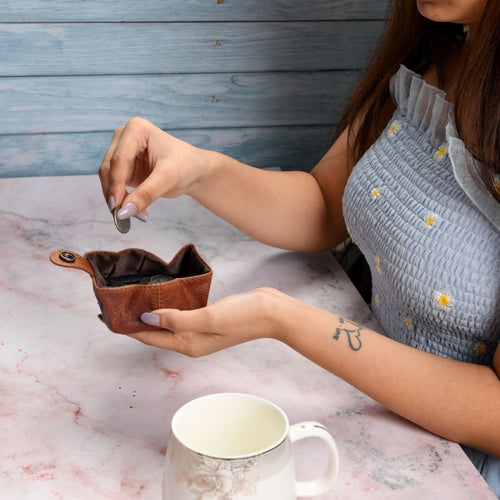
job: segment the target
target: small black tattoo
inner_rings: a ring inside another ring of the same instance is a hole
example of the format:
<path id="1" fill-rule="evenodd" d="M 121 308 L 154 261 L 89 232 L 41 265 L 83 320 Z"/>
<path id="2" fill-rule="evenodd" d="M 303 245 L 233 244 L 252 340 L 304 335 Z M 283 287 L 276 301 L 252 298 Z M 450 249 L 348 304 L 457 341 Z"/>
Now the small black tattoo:
<path id="1" fill-rule="evenodd" d="M 361 349 L 362 345 L 360 336 L 361 334 L 362 327 L 353 322 L 346 320 L 342 318 L 339 318 L 339 325 L 334 333 L 332 338 L 335 340 L 339 340 L 341 334 L 344 333 L 346 334 L 348 340 L 349 346 L 352 350 L 356 351 Z"/>

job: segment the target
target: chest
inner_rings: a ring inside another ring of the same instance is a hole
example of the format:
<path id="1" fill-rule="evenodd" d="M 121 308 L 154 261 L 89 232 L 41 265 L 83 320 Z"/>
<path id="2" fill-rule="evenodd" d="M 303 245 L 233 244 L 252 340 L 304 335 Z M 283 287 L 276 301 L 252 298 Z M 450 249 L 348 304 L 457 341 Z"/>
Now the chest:
<path id="1" fill-rule="evenodd" d="M 445 143 L 437 145 L 418 132 L 396 114 L 384 133 L 358 163 L 349 180 L 344 197 L 344 215 L 349 232 L 363 253 L 371 269 L 374 295 L 390 296 L 391 307 L 411 312 L 405 314 L 426 316 L 435 314 L 442 327 L 448 328 L 455 324 L 458 317 L 475 318 L 486 309 L 490 317 L 498 312 L 498 295 L 500 291 L 500 237 L 488 220 L 478 211 L 457 183 Z"/>

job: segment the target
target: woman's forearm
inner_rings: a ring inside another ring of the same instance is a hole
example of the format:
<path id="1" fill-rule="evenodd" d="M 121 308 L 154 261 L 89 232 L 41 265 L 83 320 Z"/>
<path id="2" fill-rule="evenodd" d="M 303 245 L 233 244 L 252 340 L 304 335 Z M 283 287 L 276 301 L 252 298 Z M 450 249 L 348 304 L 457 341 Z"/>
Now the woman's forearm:
<path id="1" fill-rule="evenodd" d="M 303 304 L 297 307 L 298 302 L 281 317 L 284 334 L 280 339 L 303 355 L 346 381 L 396 413 L 438 435 L 485 451 L 496 456 L 500 456 L 500 380 L 492 368 L 448 359 L 424 352 L 397 342 L 367 328 L 361 327 L 334 314 Z"/>
<path id="2" fill-rule="evenodd" d="M 332 222 L 321 191 L 315 178 L 308 173 L 296 171 L 286 172 L 260 169 L 248 166 L 222 154 L 211 152 L 211 166 L 207 168 L 207 175 L 203 176 L 198 183 L 191 187 L 189 194 L 208 209 L 254 239 L 272 246 L 297 251 L 322 251 L 330 248 L 345 237 L 345 227 L 340 210 L 336 221 Z"/>
<path id="3" fill-rule="evenodd" d="M 496 372 L 491 368 L 439 357 L 394 341 L 372 330 L 360 326 L 348 320 L 288 296 L 274 289 L 262 288 L 226 297 L 206 307 L 189 311 L 166 309 L 143 315 L 142 320 L 149 325 L 161 326 L 163 330 L 146 331 L 133 336 L 142 342 L 197 357 L 245 342 L 264 337 L 280 340 L 315 363 L 336 375 L 403 417 L 442 437 L 478 448 L 500 457 L 500 381 L 497 375 L 500 370 L 500 347 L 494 360 Z"/>

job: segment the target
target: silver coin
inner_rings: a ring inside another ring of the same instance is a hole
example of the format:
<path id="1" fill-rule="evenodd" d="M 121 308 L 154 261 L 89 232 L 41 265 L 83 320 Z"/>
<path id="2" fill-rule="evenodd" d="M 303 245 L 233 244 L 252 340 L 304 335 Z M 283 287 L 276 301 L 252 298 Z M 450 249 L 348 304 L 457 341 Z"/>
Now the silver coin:
<path id="1" fill-rule="evenodd" d="M 119 232 L 124 233 L 128 233 L 131 225 L 130 218 L 123 219 L 119 219 L 118 216 L 118 212 L 121 208 L 121 205 L 117 205 L 113 210 L 113 217 L 115 225 Z"/>
<path id="2" fill-rule="evenodd" d="M 175 277 L 170 275 L 160 274 L 156 275 L 154 275 L 149 278 L 149 283 L 161 283 L 171 281 L 175 279 Z"/>

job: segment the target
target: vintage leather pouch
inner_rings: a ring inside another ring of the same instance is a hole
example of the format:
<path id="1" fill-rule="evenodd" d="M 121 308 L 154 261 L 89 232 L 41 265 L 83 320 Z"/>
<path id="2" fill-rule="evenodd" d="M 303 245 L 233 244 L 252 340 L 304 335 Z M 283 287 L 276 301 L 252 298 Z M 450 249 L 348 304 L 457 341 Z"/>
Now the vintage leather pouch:
<path id="1" fill-rule="evenodd" d="M 56 250 L 50 253 L 50 260 L 56 265 L 83 270 L 91 276 L 94 290 L 101 312 L 99 316 L 112 332 L 128 334 L 153 328 L 140 321 L 140 314 L 161 308 L 194 309 L 206 306 L 213 272 L 210 267 L 200 256 L 194 245 L 189 244 L 182 247 L 172 260 L 167 263 L 155 255 L 142 249 L 130 248 L 119 252 L 99 251 L 88 252 L 81 256 L 74 252 L 65 250 Z"/>

